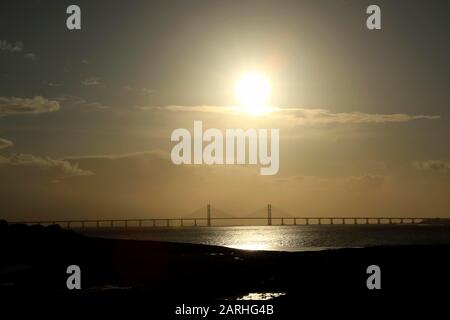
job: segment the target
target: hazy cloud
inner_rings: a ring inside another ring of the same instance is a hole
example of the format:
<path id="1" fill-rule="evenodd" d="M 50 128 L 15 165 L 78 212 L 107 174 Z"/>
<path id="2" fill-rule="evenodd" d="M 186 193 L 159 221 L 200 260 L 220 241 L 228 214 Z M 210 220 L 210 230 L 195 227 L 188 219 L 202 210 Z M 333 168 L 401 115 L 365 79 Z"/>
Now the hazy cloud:
<path id="1" fill-rule="evenodd" d="M 284 120 L 297 125 L 341 123 L 342 124 L 373 123 L 406 122 L 421 119 L 435 120 L 441 117 L 438 115 L 420 115 L 398 114 L 374 114 L 359 112 L 354 112 L 334 113 L 328 110 L 324 109 L 292 108 L 267 107 L 267 115 L 274 119 Z M 171 105 L 167 106 L 140 106 L 139 108 L 143 110 L 180 112 L 202 112 L 232 114 L 245 114 L 245 111 L 238 107 L 232 106 L 182 106 Z"/>
<path id="2" fill-rule="evenodd" d="M 169 155 L 166 151 L 158 150 L 153 150 L 151 151 L 145 151 L 129 153 L 115 154 L 96 155 L 76 156 L 70 156 L 64 157 L 64 160 L 70 160 L 68 161 L 79 160 L 100 159 L 115 160 L 119 159 L 135 157 L 144 156 L 150 156 L 161 159 L 165 159 L 165 160 L 169 159 Z"/>
<path id="3" fill-rule="evenodd" d="M 71 105 L 81 106 L 99 109 L 108 109 L 111 107 L 98 102 L 96 102 L 88 101 L 83 98 L 78 96 L 68 95 L 64 95 L 54 98 L 54 99 L 61 102 L 68 103 L 73 104 Z"/>
<path id="4" fill-rule="evenodd" d="M 40 170 L 51 172 L 54 174 L 55 178 L 59 179 L 76 176 L 88 176 L 93 174 L 93 172 L 79 168 L 77 163 L 73 164 L 66 160 L 57 159 L 53 159 L 49 157 L 42 157 L 36 156 L 29 154 L 15 154 L 8 157 L 0 156 L 0 168 L 4 169 L 5 168 L 34 168 Z"/>
<path id="5" fill-rule="evenodd" d="M 14 52 L 18 52 L 22 51 L 23 47 L 23 46 L 22 42 L 18 42 L 12 43 L 6 40 L 0 40 L 0 50 L 5 51 Z"/>
<path id="6" fill-rule="evenodd" d="M 225 113 L 230 114 L 237 113 L 240 109 L 237 107 L 215 106 L 186 106 L 170 105 L 165 106 L 138 106 L 138 108 L 142 110 L 155 111 L 183 112 L 196 112 L 217 113 Z"/>
<path id="7" fill-rule="evenodd" d="M 87 78 L 80 82 L 85 86 L 93 86 L 100 85 L 101 78 L 100 77 L 92 76 Z"/>
<path id="8" fill-rule="evenodd" d="M 450 161 L 434 160 L 429 160 L 425 161 L 417 161 L 413 162 L 413 166 L 417 169 L 429 171 L 448 173 L 450 172 Z"/>
<path id="9" fill-rule="evenodd" d="M 406 122 L 419 119 L 426 119 L 430 120 L 439 119 L 441 116 L 433 115 L 419 115 L 397 114 L 372 114 L 360 112 L 334 113 L 328 110 L 324 109 L 289 108 L 284 109 L 282 108 L 277 108 L 279 112 L 290 120 L 294 121 L 300 124 L 316 124 L 339 123 L 345 124 L 346 123 L 375 123 L 398 122 Z"/>
<path id="10" fill-rule="evenodd" d="M 47 82 L 46 84 L 51 87 L 58 87 L 62 86 L 62 84 L 57 82 Z"/>
<path id="11" fill-rule="evenodd" d="M 30 60 L 35 61 L 37 59 L 37 55 L 34 53 L 26 53 L 24 56 L 24 58 Z"/>
<path id="12" fill-rule="evenodd" d="M 124 90 L 125 90 L 129 92 L 135 93 L 143 95 L 149 95 L 153 94 L 153 90 L 145 88 L 138 88 L 127 85 L 128 86 L 124 86 Z"/>
<path id="13" fill-rule="evenodd" d="M 60 106 L 58 101 L 53 101 L 45 98 L 41 96 L 36 96 L 32 98 L 6 97 L 0 97 L 0 117 L 3 116 L 25 114 L 35 114 L 46 113 L 55 111 L 59 110 Z"/>
<path id="14" fill-rule="evenodd" d="M 9 147 L 13 146 L 13 142 L 5 139 L 0 138 L 0 149 L 8 148 Z"/>

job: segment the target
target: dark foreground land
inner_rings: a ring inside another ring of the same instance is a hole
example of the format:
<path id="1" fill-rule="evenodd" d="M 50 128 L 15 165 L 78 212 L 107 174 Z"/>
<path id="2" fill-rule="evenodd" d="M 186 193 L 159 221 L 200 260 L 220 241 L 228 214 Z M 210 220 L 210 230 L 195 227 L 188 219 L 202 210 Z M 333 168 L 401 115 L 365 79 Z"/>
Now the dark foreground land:
<path id="1" fill-rule="evenodd" d="M 380 247 L 291 253 L 247 251 L 211 246 L 142 241 L 101 239 L 85 237 L 57 226 L 44 227 L 40 226 L 8 225 L 2 221 L 0 229 L 0 306 L 2 310 L 9 307 L 15 310 L 25 310 L 50 316 L 59 309 L 69 313 L 98 311 L 105 313 L 127 312 L 129 319 L 132 313 L 139 312 L 142 319 L 201 319 L 202 316 L 176 316 L 175 311 L 177 306 L 215 306 L 240 303 L 235 298 L 253 292 L 281 292 L 287 295 L 265 302 L 275 305 L 275 315 L 208 315 L 207 319 L 297 319 L 308 318 L 304 314 L 311 312 L 320 318 L 324 315 L 350 314 L 357 312 L 363 318 L 370 314 L 401 314 L 442 310 L 447 310 L 450 286 L 450 245 Z M 67 275 L 66 268 L 70 265 L 77 265 L 81 267 L 82 290 L 68 290 L 66 286 Z M 366 285 L 368 266 L 374 264 L 381 268 L 381 290 L 369 290 Z M 365 308 L 363 312 L 356 311 L 361 307 Z"/>

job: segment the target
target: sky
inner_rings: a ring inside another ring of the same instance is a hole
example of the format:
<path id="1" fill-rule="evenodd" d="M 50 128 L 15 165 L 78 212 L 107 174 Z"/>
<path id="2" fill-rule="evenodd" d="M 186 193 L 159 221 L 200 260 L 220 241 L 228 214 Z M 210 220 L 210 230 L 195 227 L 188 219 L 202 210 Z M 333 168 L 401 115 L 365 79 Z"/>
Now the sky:
<path id="1" fill-rule="evenodd" d="M 182 217 L 209 203 L 233 216 L 245 215 L 271 203 L 289 214 L 299 216 L 367 216 L 450 217 L 450 89 L 449 1 L 375 1 L 381 8 L 382 30 L 368 30 L 366 9 L 372 1 L 285 1 L 248 0 L 80 1 L 17 1 L 0 3 L 0 217 L 10 220 Z M 276 128 L 280 130 L 280 170 L 275 176 L 261 176 L 256 165 L 174 165 L 170 159 L 172 131 L 178 128 L 193 130 L 193 120 L 202 120 L 205 128 Z M 241 76 L 254 71 L 264 74 L 271 83 L 270 105 L 277 111 L 259 116 L 229 110 L 239 104 L 233 91 Z M 75 3 L 81 7 L 81 30 L 67 30 L 66 7 Z"/>

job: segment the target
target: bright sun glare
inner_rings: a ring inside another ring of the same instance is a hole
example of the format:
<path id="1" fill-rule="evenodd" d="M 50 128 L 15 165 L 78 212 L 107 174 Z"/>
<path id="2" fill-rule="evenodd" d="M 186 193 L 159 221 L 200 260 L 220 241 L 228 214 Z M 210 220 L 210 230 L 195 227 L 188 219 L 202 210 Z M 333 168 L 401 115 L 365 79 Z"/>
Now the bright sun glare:
<path id="1" fill-rule="evenodd" d="M 267 78 L 263 75 L 259 73 L 248 73 L 241 77 L 237 84 L 236 83 L 235 93 L 238 100 L 241 105 L 242 110 L 247 113 L 254 115 L 260 115 L 265 113 L 269 111 L 267 104 L 269 100 L 271 89 L 270 84 Z"/>

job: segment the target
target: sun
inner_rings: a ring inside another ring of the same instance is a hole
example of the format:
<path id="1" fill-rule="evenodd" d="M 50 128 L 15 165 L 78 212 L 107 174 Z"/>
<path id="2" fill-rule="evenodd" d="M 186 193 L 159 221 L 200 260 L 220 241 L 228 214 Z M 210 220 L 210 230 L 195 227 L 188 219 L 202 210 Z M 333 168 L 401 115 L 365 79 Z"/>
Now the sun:
<path id="1" fill-rule="evenodd" d="M 242 111 L 254 115 L 261 115 L 269 111 L 269 107 L 266 105 L 269 101 L 271 90 L 270 82 L 263 74 L 254 72 L 253 73 L 249 73 L 242 76 L 237 83 L 235 89 L 236 98 L 237 98 L 240 104 Z"/>

